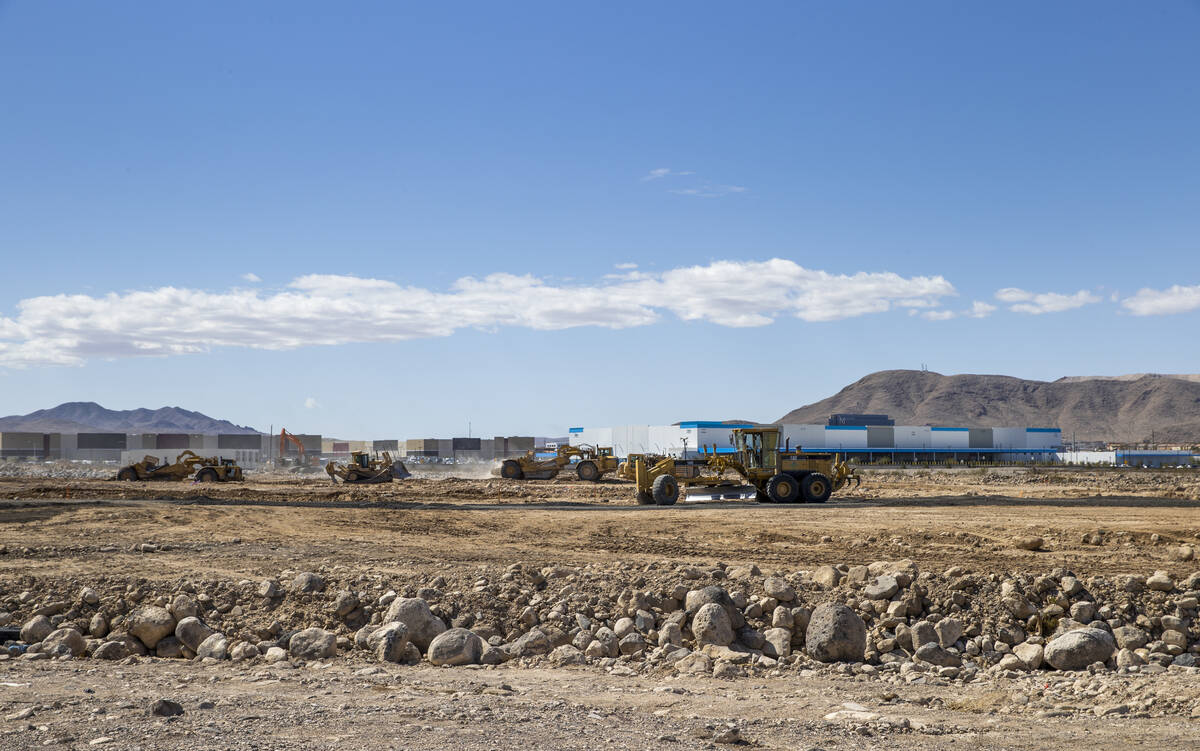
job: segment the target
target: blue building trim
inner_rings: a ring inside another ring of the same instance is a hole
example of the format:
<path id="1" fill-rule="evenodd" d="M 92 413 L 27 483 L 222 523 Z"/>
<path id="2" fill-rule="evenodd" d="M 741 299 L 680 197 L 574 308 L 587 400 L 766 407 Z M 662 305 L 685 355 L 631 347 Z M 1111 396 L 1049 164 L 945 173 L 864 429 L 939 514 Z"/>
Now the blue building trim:
<path id="1" fill-rule="evenodd" d="M 931 431 L 944 431 L 965 432 L 969 432 L 969 428 L 951 427 L 930 427 Z"/>
<path id="2" fill-rule="evenodd" d="M 580 433 L 584 432 L 584 428 L 582 427 L 572 427 L 570 428 L 569 429 L 569 433 Z"/>
<path id="3" fill-rule="evenodd" d="M 1061 429 L 1057 428 L 1037 428 L 1030 427 L 1026 428 L 1026 433 L 1062 433 Z"/>
<path id="4" fill-rule="evenodd" d="M 748 423 L 727 423 L 716 421 L 689 421 L 678 423 L 677 427 L 686 429 L 697 428 L 749 428 L 754 426 Z"/>
<path id="5" fill-rule="evenodd" d="M 832 426 L 828 425 L 824 426 L 826 431 L 835 430 L 843 430 L 866 431 L 868 426 Z"/>

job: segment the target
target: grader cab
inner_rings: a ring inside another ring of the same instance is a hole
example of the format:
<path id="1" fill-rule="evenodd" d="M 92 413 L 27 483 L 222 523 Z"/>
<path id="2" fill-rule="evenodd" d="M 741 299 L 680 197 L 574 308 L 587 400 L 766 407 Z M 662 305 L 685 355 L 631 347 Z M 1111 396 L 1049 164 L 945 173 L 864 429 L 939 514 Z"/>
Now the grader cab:
<path id="1" fill-rule="evenodd" d="M 721 454 L 705 446 L 703 459 L 680 459 L 634 455 L 628 458 L 623 475 L 637 483 L 637 499 L 640 504 L 672 505 L 676 502 L 681 486 L 687 489 L 687 497 L 693 499 L 734 499 L 753 497 L 762 502 L 790 503 L 801 502 L 823 503 L 836 491 L 852 482 L 857 486 L 860 480 L 848 464 L 835 454 L 791 450 L 790 446 L 780 447 L 780 429 L 775 427 L 734 429 L 732 435 L 733 453 Z M 744 485 L 726 476 L 730 473 L 739 476 Z"/>

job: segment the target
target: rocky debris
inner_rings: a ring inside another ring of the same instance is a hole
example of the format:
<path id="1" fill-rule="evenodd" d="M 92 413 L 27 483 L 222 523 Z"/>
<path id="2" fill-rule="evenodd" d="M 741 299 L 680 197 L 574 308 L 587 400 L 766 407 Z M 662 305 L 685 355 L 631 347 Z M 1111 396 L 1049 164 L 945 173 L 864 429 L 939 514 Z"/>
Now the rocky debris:
<path id="1" fill-rule="evenodd" d="M 427 657 L 430 662 L 435 665 L 454 665 L 477 664 L 482 654 L 484 643 L 477 635 L 467 629 L 459 628 L 451 628 L 437 635 L 429 645 Z M 564 645 L 560 648 L 576 649 L 568 645 Z"/>
<path id="2" fill-rule="evenodd" d="M 216 632 L 194 616 L 182 620 L 176 625 L 175 635 L 179 642 L 194 653 L 198 652 L 200 645 Z"/>
<path id="3" fill-rule="evenodd" d="M 1055 638 L 1045 645 L 1044 658 L 1047 663 L 1059 670 L 1082 670 L 1095 663 L 1106 663 L 1115 651 L 1115 641 L 1109 632 L 1098 628 L 1082 628 L 1070 631 Z"/>
<path id="4" fill-rule="evenodd" d="M 20 637 L 23 642 L 30 643 L 40 642 L 54 631 L 54 627 L 49 618 L 44 615 L 38 615 L 25 622 L 20 631 Z"/>
<path id="5" fill-rule="evenodd" d="M 373 653 L 378 660 L 386 662 L 401 662 L 405 661 L 409 644 L 408 629 L 404 623 L 397 621 L 392 621 L 380 627 L 370 626 L 364 627 L 363 631 L 369 632 L 365 638 L 365 647 Z"/>
<path id="6" fill-rule="evenodd" d="M 320 628 L 312 627 L 297 632 L 291 636 L 288 642 L 288 651 L 291 656 L 303 660 L 315 660 L 335 657 L 337 653 L 337 639 L 335 634 Z"/>
<path id="7" fill-rule="evenodd" d="M 229 658 L 228 641 L 224 634 L 218 633 L 213 633 L 202 641 L 195 650 L 196 656 L 200 658 L 208 658 L 222 660 Z"/>
<path id="8" fill-rule="evenodd" d="M 299 594 L 309 594 L 321 592 L 325 589 L 325 582 L 323 578 L 316 573 L 308 572 L 303 572 L 296 575 L 289 585 L 289 590 L 294 593 Z"/>
<path id="9" fill-rule="evenodd" d="M 42 649 L 52 654 L 58 653 L 76 657 L 83 655 L 87 647 L 83 636 L 75 628 L 60 628 L 47 635 L 42 641 Z"/>
<path id="10" fill-rule="evenodd" d="M 177 624 L 174 616 L 165 608 L 154 606 L 145 606 L 137 609 L 125 619 L 124 625 L 128 632 L 137 638 L 149 649 L 153 649 L 162 638 L 174 633 Z"/>
<path id="11" fill-rule="evenodd" d="M 721 646 L 728 646 L 734 639 L 732 622 L 725 608 L 720 604 L 713 602 L 708 602 L 698 608 L 692 620 L 691 629 L 699 645 L 711 644 Z"/>
<path id="12" fill-rule="evenodd" d="M 838 604 L 823 604 L 815 609 L 811 615 L 805 635 L 806 647 L 809 655 L 820 662 L 850 661 L 859 662 L 863 660 L 866 647 L 866 628 L 862 618 L 847 606 Z"/>

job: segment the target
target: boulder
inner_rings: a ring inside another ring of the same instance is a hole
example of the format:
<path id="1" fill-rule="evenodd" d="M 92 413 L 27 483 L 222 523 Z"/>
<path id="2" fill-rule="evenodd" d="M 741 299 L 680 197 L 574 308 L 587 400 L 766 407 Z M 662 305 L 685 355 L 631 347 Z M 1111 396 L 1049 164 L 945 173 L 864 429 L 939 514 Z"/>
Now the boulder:
<path id="1" fill-rule="evenodd" d="M 234 645 L 230 653 L 231 660 L 236 662 L 240 661 L 249 660 L 258 657 L 260 653 L 256 645 L 243 641 Z"/>
<path id="2" fill-rule="evenodd" d="M 1113 630 L 1113 637 L 1118 648 L 1122 649 L 1135 650 L 1146 646 L 1150 640 L 1148 635 L 1141 629 L 1134 626 L 1120 626 Z"/>
<path id="3" fill-rule="evenodd" d="M 181 643 L 193 652 L 198 652 L 199 645 L 216 632 L 194 616 L 179 621 L 175 628 L 175 636 Z"/>
<path id="4" fill-rule="evenodd" d="M 768 577 L 764 582 L 764 591 L 768 596 L 773 598 L 780 602 L 790 602 L 795 599 L 795 590 L 786 580 L 776 577 Z"/>
<path id="5" fill-rule="evenodd" d="M 1044 648 L 1042 644 L 1035 644 L 1027 642 L 1016 645 L 1011 652 L 1018 657 L 1029 670 L 1038 670 L 1042 665 L 1044 657 Z"/>
<path id="6" fill-rule="evenodd" d="M 427 652 L 428 660 L 435 665 L 453 665 L 478 664 L 484 647 L 484 642 L 479 636 L 464 628 L 452 628 L 437 635 L 429 645 Z"/>
<path id="7" fill-rule="evenodd" d="M 1116 647 L 1113 636 L 1102 629 L 1088 627 L 1067 632 L 1055 638 L 1044 646 L 1044 661 L 1059 670 L 1081 670 L 1096 662 L 1105 663 L 1111 658 Z"/>
<path id="8" fill-rule="evenodd" d="M 289 653 L 296 658 L 306 660 L 315 660 L 333 657 L 337 655 L 336 634 L 320 628 L 313 627 L 299 631 L 292 635 L 288 642 Z"/>
<path id="9" fill-rule="evenodd" d="M 323 591 L 325 587 L 325 583 L 322 577 L 312 572 L 304 572 L 297 575 L 289 585 L 289 589 L 294 593 L 301 594 L 309 594 Z"/>
<path id="10" fill-rule="evenodd" d="M 866 647 L 866 628 L 862 618 L 845 605 L 828 603 L 818 606 L 812 613 L 805 635 L 806 648 L 810 656 L 821 662 L 850 661 L 859 662 L 863 660 Z"/>
<path id="11" fill-rule="evenodd" d="M 899 585 L 895 577 L 890 575 L 883 575 L 878 577 L 872 582 L 863 588 L 863 594 L 866 598 L 874 600 L 887 600 L 894 596 L 899 590 Z"/>
<path id="12" fill-rule="evenodd" d="M 504 647 L 508 655 L 513 658 L 548 654 L 553 648 L 548 636 L 536 627 Z"/>
<path id="13" fill-rule="evenodd" d="M 127 631 L 141 641 L 147 649 L 154 649 L 159 641 L 163 638 L 174 633 L 177 624 L 173 615 L 165 608 L 154 606 L 144 606 L 135 610 L 126 617 L 124 624 Z"/>
<path id="14" fill-rule="evenodd" d="M 381 661 L 398 663 L 406 661 L 407 647 L 409 643 L 408 628 L 403 622 L 393 621 L 377 627 L 365 627 L 371 630 L 365 638 L 365 647 L 374 653 L 377 659 Z"/>
<path id="15" fill-rule="evenodd" d="M 22 627 L 20 631 L 20 637 L 21 641 L 30 644 L 41 642 L 46 637 L 55 630 L 49 618 L 44 615 L 38 615 L 27 621 Z"/>
<path id="16" fill-rule="evenodd" d="M 924 662 L 941 667 L 961 667 L 961 658 L 956 654 L 942 647 L 936 642 L 927 642 L 914 651 L 914 656 L 918 659 Z"/>
<path id="17" fill-rule="evenodd" d="M 842 572 L 836 568 L 830 565 L 823 565 L 814 571 L 812 575 L 813 581 L 819 585 L 827 589 L 835 587 L 839 583 L 843 576 Z"/>
<path id="18" fill-rule="evenodd" d="M 763 653 L 768 656 L 777 659 L 788 658 L 791 654 L 791 645 L 792 635 L 790 630 L 785 628 L 772 628 L 766 630 L 763 635 L 764 639 Z"/>
<path id="19" fill-rule="evenodd" d="M 963 628 L 961 624 L 957 619 L 949 618 L 944 618 L 939 621 L 934 626 L 940 645 L 944 648 L 952 647 L 962 636 L 963 632 Z"/>
<path id="20" fill-rule="evenodd" d="M 729 616 L 731 622 L 735 628 L 740 626 L 744 621 L 744 617 L 726 590 L 719 586 L 715 585 L 696 590 L 692 590 L 687 593 L 685 603 L 685 608 L 687 615 L 692 616 L 705 604 L 713 603 L 721 606 Z"/>
<path id="21" fill-rule="evenodd" d="M 53 631 L 42 640 L 43 650 L 47 651 L 56 650 L 60 647 L 70 653 L 73 658 L 83 655 L 87 646 L 85 640 L 81 633 L 73 628 L 60 628 Z"/>
<path id="22" fill-rule="evenodd" d="M 183 645 L 177 637 L 173 635 L 160 639 L 155 648 L 155 655 L 160 658 L 171 659 L 176 659 L 184 657 L 183 649 Z"/>
<path id="23" fill-rule="evenodd" d="M 199 658 L 211 658 L 220 660 L 229 659 L 228 642 L 225 636 L 219 633 L 213 633 L 202 641 L 194 651 Z"/>
<path id="24" fill-rule="evenodd" d="M 1043 546 L 1044 542 L 1043 538 L 1036 536 L 1018 536 L 1013 539 L 1014 546 L 1020 549 L 1034 551 L 1040 550 Z"/>
<path id="25" fill-rule="evenodd" d="M 579 650 L 571 645 L 562 645 L 551 652 L 549 657 L 551 664 L 560 667 L 574 665 L 581 665 L 586 663 L 586 656 Z"/>
<path id="26" fill-rule="evenodd" d="M 169 607 L 170 614 L 178 621 L 190 617 L 196 617 L 200 615 L 200 610 L 196 600 L 189 595 L 185 594 L 179 594 L 173 598 Z"/>
<path id="27" fill-rule="evenodd" d="M 693 617 L 691 628 L 698 645 L 713 644 L 721 646 L 728 646 L 732 642 L 734 637 L 732 623 L 728 613 L 719 603 L 709 602 L 700 606 Z"/>
<path id="28" fill-rule="evenodd" d="M 138 640 L 127 634 L 114 634 L 93 651 L 92 656 L 97 659 L 118 660 L 128 657 L 146 655 L 145 646 Z"/>
<path id="29" fill-rule="evenodd" d="M 446 626 L 442 619 L 433 614 L 427 602 L 420 598 L 397 598 L 390 605 L 384 619 L 385 623 L 396 621 L 403 623 L 408 629 L 408 638 L 423 654 L 435 637 L 446 630 Z"/>
<path id="30" fill-rule="evenodd" d="M 595 639 L 603 653 L 601 656 L 606 657 L 616 657 L 619 653 L 619 638 L 614 631 L 606 627 L 600 627 L 595 634 Z"/>
<path id="31" fill-rule="evenodd" d="M 89 635 L 96 638 L 103 638 L 109 632 L 109 624 L 108 620 L 103 613 L 97 612 L 92 617 L 89 622 L 88 631 Z"/>

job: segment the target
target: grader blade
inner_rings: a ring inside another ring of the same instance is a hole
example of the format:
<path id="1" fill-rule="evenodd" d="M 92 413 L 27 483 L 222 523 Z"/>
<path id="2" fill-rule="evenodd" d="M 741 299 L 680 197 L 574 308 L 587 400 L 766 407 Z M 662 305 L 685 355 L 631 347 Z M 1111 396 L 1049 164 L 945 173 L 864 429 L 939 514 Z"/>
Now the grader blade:
<path id="1" fill-rule="evenodd" d="M 685 502 L 717 500 L 739 500 L 756 497 L 758 491 L 753 485 L 742 485 L 740 486 L 696 486 L 687 488 L 685 492 Z"/>

